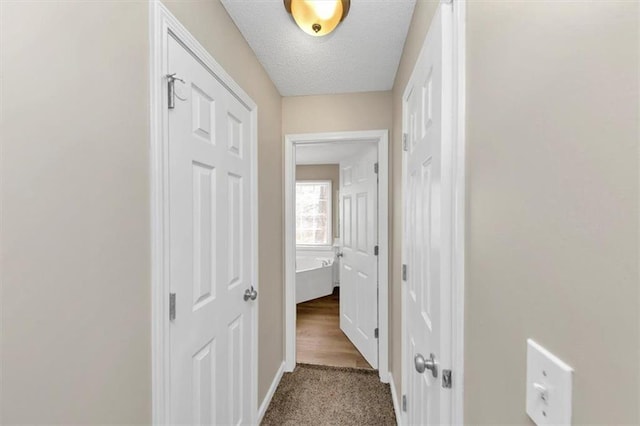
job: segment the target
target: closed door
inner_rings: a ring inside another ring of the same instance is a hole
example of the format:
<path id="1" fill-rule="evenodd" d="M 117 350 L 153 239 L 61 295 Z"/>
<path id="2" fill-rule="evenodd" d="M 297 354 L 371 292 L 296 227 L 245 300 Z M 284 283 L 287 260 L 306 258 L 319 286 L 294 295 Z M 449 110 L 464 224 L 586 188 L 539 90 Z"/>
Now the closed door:
<path id="1" fill-rule="evenodd" d="M 375 170 L 377 159 L 377 148 L 372 146 L 363 151 L 360 155 L 340 163 L 341 231 L 342 243 L 340 269 L 340 328 L 374 369 L 378 367 L 378 341 L 377 337 L 378 317 L 378 269 L 377 256 L 375 252 L 377 244 L 377 175 Z"/>
<path id="2" fill-rule="evenodd" d="M 251 127 L 250 112 L 192 54 L 173 38 L 169 36 L 168 69 L 184 82 L 175 80 L 175 107 L 168 110 L 169 128 L 170 280 L 171 292 L 175 294 L 175 317 L 170 324 L 170 401 L 170 416 L 172 424 L 245 424 L 252 421 L 252 394 L 256 391 L 251 367 L 256 353 L 252 345 L 255 303 L 250 292 L 253 260 L 251 208 L 252 177 L 250 143 Z"/>
<path id="3" fill-rule="evenodd" d="M 404 116 L 407 132 L 405 167 L 406 184 L 404 241 L 406 266 L 404 351 L 407 380 L 406 389 L 408 423 L 414 425 L 440 425 L 450 423 L 449 397 L 442 371 L 450 368 L 448 344 L 450 332 L 450 262 L 451 170 L 450 136 L 451 130 L 448 96 L 450 92 L 450 66 L 451 44 L 447 41 L 450 18 L 450 5 L 441 5 L 433 20 L 411 80 L 406 92 Z"/>

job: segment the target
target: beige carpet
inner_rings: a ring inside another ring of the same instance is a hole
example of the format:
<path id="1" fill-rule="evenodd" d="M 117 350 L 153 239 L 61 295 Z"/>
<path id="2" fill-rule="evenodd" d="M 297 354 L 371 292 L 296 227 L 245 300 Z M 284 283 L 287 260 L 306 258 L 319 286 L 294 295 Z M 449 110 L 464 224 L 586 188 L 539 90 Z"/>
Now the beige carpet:
<path id="1" fill-rule="evenodd" d="M 293 373 L 285 373 L 276 391 L 262 422 L 263 425 L 395 425 L 395 415 L 389 385 L 380 382 L 377 371 L 351 368 L 298 364 Z"/>

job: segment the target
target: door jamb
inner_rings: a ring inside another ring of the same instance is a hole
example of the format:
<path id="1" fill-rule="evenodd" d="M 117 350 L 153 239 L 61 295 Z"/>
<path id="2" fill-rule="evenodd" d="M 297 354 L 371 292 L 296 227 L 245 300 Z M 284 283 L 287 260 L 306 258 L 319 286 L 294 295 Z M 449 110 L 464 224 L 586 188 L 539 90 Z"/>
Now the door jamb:
<path id="1" fill-rule="evenodd" d="M 441 0 L 439 7 L 452 7 L 452 79 L 451 103 L 452 119 L 452 186 L 453 192 L 452 227 L 451 316 L 452 314 L 451 359 L 453 385 L 451 399 L 451 424 L 464 425 L 464 325 L 465 259 L 466 168 L 466 14 L 467 0 Z M 397 278 L 402 285 L 401 298 L 401 393 L 406 395 L 407 375 L 412 366 L 406 364 L 406 319 L 405 310 L 406 286 L 399 272 Z M 402 95 L 402 134 L 408 133 L 408 123 L 406 115 L 407 91 L 414 79 L 415 67 Z M 406 198 L 407 185 L 406 168 L 407 157 L 401 146 L 402 158 L 402 201 Z M 403 201 L 401 219 L 403 236 L 401 238 L 402 264 L 406 264 L 406 249 L 404 241 L 405 227 L 405 206 Z M 400 419 L 403 424 L 407 423 L 406 412 L 402 412 Z M 423 55 L 424 43 L 415 65 Z"/>
<path id="2" fill-rule="evenodd" d="M 169 274 L 169 220 L 168 216 L 169 206 L 168 190 L 169 186 L 167 85 L 166 78 L 168 71 L 167 49 L 169 36 L 175 38 L 187 49 L 249 110 L 252 129 L 250 138 L 252 179 L 251 198 L 251 239 L 253 246 L 251 276 L 253 286 L 259 291 L 258 256 L 258 214 L 257 131 L 258 107 L 249 96 L 195 38 L 159 0 L 151 0 L 149 4 L 149 23 L 150 63 L 149 72 L 150 114 L 150 149 L 151 283 L 151 300 L 152 420 L 152 424 L 168 424 L 170 420 L 170 350 L 169 293 L 170 289 Z M 251 423 L 256 423 L 258 412 L 258 356 L 256 354 L 250 367 L 251 382 Z M 258 344 L 258 303 L 252 310 L 252 332 L 250 353 L 257 354 Z"/>
<path id="3" fill-rule="evenodd" d="M 453 37 L 452 41 L 453 55 L 453 75 L 452 82 L 453 88 L 452 123 L 453 133 L 452 137 L 453 145 L 453 186 L 454 190 L 453 205 L 453 231 L 452 312 L 453 316 L 452 327 L 452 365 L 456 372 L 456 385 L 453 390 L 452 401 L 452 424 L 464 425 L 464 344 L 465 296 L 466 210 L 466 62 L 466 26 L 467 0 L 454 0 L 453 5 Z"/>
<path id="4" fill-rule="evenodd" d="M 378 368 L 380 380 L 387 384 L 389 380 L 389 329 L 388 325 L 389 281 L 389 239 L 388 235 L 389 221 L 389 175 L 388 130 L 374 130 L 370 131 L 358 131 L 285 135 L 285 185 L 284 189 L 285 199 L 285 371 L 292 372 L 296 364 L 296 314 L 295 291 L 295 258 L 296 254 L 295 231 L 295 145 L 347 141 L 368 141 L 377 142 L 378 148 L 379 177 L 378 198 L 378 243 L 379 247 L 378 266 L 378 325 L 379 329 L 378 352 Z"/>

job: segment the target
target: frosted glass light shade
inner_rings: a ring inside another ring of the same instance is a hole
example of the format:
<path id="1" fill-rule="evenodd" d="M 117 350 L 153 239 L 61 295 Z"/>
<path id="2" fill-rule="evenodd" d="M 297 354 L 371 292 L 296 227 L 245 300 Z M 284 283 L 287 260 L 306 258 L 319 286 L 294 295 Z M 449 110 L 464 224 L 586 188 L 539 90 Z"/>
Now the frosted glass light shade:
<path id="1" fill-rule="evenodd" d="M 291 13 L 297 25 L 306 33 L 313 36 L 323 36 L 333 31 L 344 18 L 348 12 L 350 4 L 350 0 L 284 0 L 286 9 Z"/>

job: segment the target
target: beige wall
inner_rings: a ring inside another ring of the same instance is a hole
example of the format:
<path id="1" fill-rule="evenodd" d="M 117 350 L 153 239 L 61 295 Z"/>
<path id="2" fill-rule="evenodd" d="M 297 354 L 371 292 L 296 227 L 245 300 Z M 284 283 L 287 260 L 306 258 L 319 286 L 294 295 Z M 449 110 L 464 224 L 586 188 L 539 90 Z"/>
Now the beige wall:
<path id="1" fill-rule="evenodd" d="M 71 424 L 104 423 L 145 423 L 151 420 L 151 363 L 149 211 L 148 63 L 147 5 L 143 2 L 12 2 L 0 1 L 1 69 L 1 196 L 2 316 L 2 423 L 54 423 Z"/>
<path id="2" fill-rule="evenodd" d="M 402 224 L 402 194 L 401 190 L 402 166 L 402 96 L 412 72 L 421 49 L 430 23 L 438 5 L 438 0 L 429 1 L 419 0 L 417 1 L 393 87 L 392 107 L 393 129 L 390 142 L 392 179 L 391 184 L 392 232 L 390 280 L 391 291 L 389 292 L 390 300 L 390 368 L 396 388 L 400 393 L 401 387 L 401 248 Z"/>
<path id="3" fill-rule="evenodd" d="M 337 194 L 339 190 L 339 185 L 340 179 L 339 175 L 340 169 L 339 165 L 335 164 L 324 164 L 320 165 L 296 165 L 296 180 L 330 180 L 332 183 L 332 217 L 333 235 L 336 239 L 340 236 L 339 229 L 338 217 L 339 204 L 337 198 Z"/>
<path id="4" fill-rule="evenodd" d="M 258 105 L 259 231 L 260 308 L 259 313 L 259 404 L 263 399 L 284 358 L 284 354 L 283 253 L 283 166 L 281 98 L 277 90 L 222 5 L 218 0 L 185 1 L 179 0 L 163 0 L 172 13 L 177 17 Z"/>
<path id="5" fill-rule="evenodd" d="M 330 95 L 286 97 L 282 98 L 282 117 L 283 123 L 282 128 L 283 134 L 310 133 L 322 132 L 368 130 L 391 129 L 391 92 L 385 92 L 370 92 Z"/>
<path id="6" fill-rule="evenodd" d="M 477 424 L 515 424 L 530 423 L 524 411 L 526 338 L 531 337 L 574 367 L 574 424 L 639 424 L 638 238 L 638 92 L 638 3 L 622 1 L 574 2 L 541 1 L 529 2 L 468 1 L 468 122 L 467 159 L 468 169 L 465 421 Z"/>
<path id="7" fill-rule="evenodd" d="M 468 129 L 467 260 L 465 354 L 465 421 L 469 424 L 528 424 L 524 410 L 526 338 L 533 337 L 577 369 L 574 381 L 574 423 L 638 424 L 639 379 L 638 272 L 638 158 L 638 3 L 632 2 L 514 2 L 468 1 Z M 392 303 L 391 366 L 396 386 L 400 387 L 400 260 L 401 204 L 401 97 L 436 8 L 436 1 L 418 1 L 393 90 L 394 254 L 392 274 Z"/>
<path id="8" fill-rule="evenodd" d="M 0 423 L 149 423 L 151 418 L 151 327 L 148 99 L 148 3 L 144 1 L 113 2 L 61 1 L 57 2 L 1 1 L 2 67 L 1 187 L 2 325 L 2 406 Z M 259 398 L 261 402 L 283 358 L 283 329 L 281 97 L 218 0 L 167 3 L 171 10 L 257 103 L 259 108 L 260 316 Z"/>

